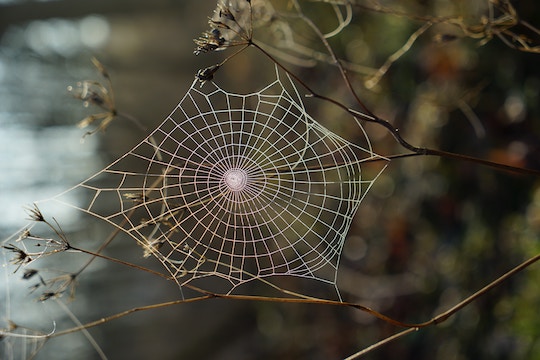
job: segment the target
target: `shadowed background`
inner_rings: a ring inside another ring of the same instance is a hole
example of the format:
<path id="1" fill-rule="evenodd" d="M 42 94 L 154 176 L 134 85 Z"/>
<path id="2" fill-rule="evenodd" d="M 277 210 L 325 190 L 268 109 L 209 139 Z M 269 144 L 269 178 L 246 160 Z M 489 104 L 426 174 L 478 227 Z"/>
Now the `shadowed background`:
<path id="1" fill-rule="evenodd" d="M 215 2 L 171 1 L 146 1 L 0 1 L 0 233 L 2 240 L 27 223 L 23 206 L 63 191 L 105 167 L 147 135 L 127 121 L 117 118 L 105 132 L 81 139 L 85 131 L 75 125 L 90 112 L 68 94 L 67 87 L 83 79 L 100 79 L 89 59 L 96 55 L 111 74 L 119 110 L 132 114 L 151 130 L 167 116 L 189 87 L 197 70 L 218 62 L 225 54 L 193 55 L 193 39 L 205 30 Z M 393 161 L 360 207 L 346 242 L 338 279 L 343 299 L 363 303 L 398 319 L 411 322 L 425 321 L 539 251 L 540 207 L 540 185 L 537 178 L 502 173 L 465 162 L 419 157 Z M 475 41 L 466 39 L 439 44 L 432 38 L 447 29 L 435 29 L 417 42 L 392 68 L 373 91 L 361 87 L 362 75 L 353 74 L 354 83 L 372 111 L 398 125 L 411 143 L 537 169 L 540 165 L 539 55 L 517 52 L 496 39 L 481 47 Z M 215 300 L 138 313 L 89 330 L 110 359 L 182 359 L 201 358 L 238 359 L 286 358 L 339 359 L 394 333 L 396 329 L 353 310 L 330 307 Z M 540 304 L 540 273 L 536 265 L 483 297 L 444 324 L 418 332 L 370 354 L 369 358 L 435 359 L 532 359 L 540 356 L 538 308 Z M 130 308 L 178 298 L 180 290 L 173 284 L 147 274 L 97 260 L 86 276 L 81 277 L 74 301 L 68 304 L 83 323 Z M 413 20 L 363 11 L 344 34 L 331 42 L 338 54 L 375 69 L 421 25 Z M 273 66 L 253 51 L 232 60 L 215 77 L 225 89 L 255 91 L 273 78 Z M 12 296 L 11 313 L 1 316 L 22 324 L 34 322 L 33 316 L 45 316 L 34 325 L 46 333 L 61 316 L 53 305 L 36 303 L 25 282 L 13 285 L 9 295 L 2 279 L 2 300 Z M 328 66 L 294 70 L 318 91 L 350 105 L 354 103 L 334 68 Z M 96 359 L 95 353 L 80 333 L 50 340 L 36 359 Z M 484 9 L 464 2 L 436 1 L 402 2 L 403 8 L 418 15 L 459 13 L 476 20 Z M 314 99 L 305 99 L 312 116 L 341 135 L 353 136 L 358 130 L 350 118 L 335 108 Z M 74 217 L 66 226 L 81 239 L 79 245 L 95 250 L 108 231 Z M 383 155 L 403 152 L 381 128 L 366 126 L 376 152 Z M 140 263 L 143 250 L 127 241 L 112 244 L 107 254 Z M 531 2 L 524 2 L 517 9 L 531 24 L 540 24 L 540 15 Z M 316 22 L 325 23 L 329 9 L 320 6 L 310 12 Z M 42 310 L 35 313 L 16 308 L 24 303 Z M 332 289 L 321 289 L 321 296 L 332 297 Z M 15 353 L 20 354 L 26 345 L 16 343 Z M 75 263 L 82 258 L 72 255 L 65 258 Z M 55 268 L 53 256 L 44 263 Z M 4 338 L 0 346 L 12 346 Z"/>

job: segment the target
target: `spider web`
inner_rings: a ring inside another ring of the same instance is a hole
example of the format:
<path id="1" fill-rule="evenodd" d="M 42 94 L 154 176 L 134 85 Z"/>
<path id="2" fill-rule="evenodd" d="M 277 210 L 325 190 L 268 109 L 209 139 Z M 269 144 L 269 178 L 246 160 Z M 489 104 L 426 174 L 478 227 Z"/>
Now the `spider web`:
<path id="1" fill-rule="evenodd" d="M 276 71 L 276 80 L 258 92 L 242 95 L 228 93 L 211 81 L 200 86 L 196 79 L 183 98 L 166 120 L 132 150 L 92 177 L 53 199 L 104 220 L 133 238 L 143 247 L 145 256 L 155 256 L 180 285 L 205 276 L 216 276 L 227 280 L 232 288 L 247 281 L 279 275 L 289 275 L 319 280 L 335 285 L 337 270 L 344 240 L 359 204 L 382 169 L 371 180 L 361 177 L 361 163 L 376 159 L 385 160 L 373 152 L 364 132 L 366 148 L 352 144 L 330 131 L 308 115 L 291 80 Z M 73 196 L 90 200 L 80 206 L 72 205 Z"/>

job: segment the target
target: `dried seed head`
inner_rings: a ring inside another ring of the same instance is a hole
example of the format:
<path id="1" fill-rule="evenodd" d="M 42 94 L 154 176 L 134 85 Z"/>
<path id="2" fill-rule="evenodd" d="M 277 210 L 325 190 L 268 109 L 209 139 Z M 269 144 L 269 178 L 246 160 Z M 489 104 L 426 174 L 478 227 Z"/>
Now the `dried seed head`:
<path id="1" fill-rule="evenodd" d="M 45 219 L 39 208 L 34 203 L 32 208 L 28 208 L 26 209 L 29 215 L 29 219 L 33 221 L 40 222 L 45 222 Z"/>
<path id="2" fill-rule="evenodd" d="M 105 78 L 108 79 L 110 78 L 108 72 L 105 67 L 97 58 L 93 57 L 92 56 L 91 60 L 94 65 L 98 70 L 101 75 Z"/>
<path id="3" fill-rule="evenodd" d="M 153 239 L 155 240 L 148 240 L 146 245 L 145 243 L 144 246 L 144 250 L 143 257 L 147 258 L 148 257 L 159 251 L 160 248 L 164 245 L 165 241 L 164 239 L 158 240 Z"/>
<path id="4" fill-rule="evenodd" d="M 53 299 L 58 297 L 62 294 L 61 293 L 55 292 L 45 292 L 37 299 L 42 302 L 50 299 L 53 298 Z"/>
<path id="5" fill-rule="evenodd" d="M 232 46 L 249 44 L 251 42 L 252 26 L 252 9 L 250 1 L 240 0 L 220 0 L 215 10 L 213 15 L 209 20 L 209 24 L 210 30 L 204 32 L 199 38 L 194 40 L 197 46 L 194 52 L 195 55 L 216 51 L 220 51 Z"/>
<path id="6" fill-rule="evenodd" d="M 201 82 L 201 87 L 205 82 L 210 81 L 213 79 L 215 73 L 219 70 L 220 66 L 221 65 L 217 64 L 211 66 L 204 69 L 199 70 L 196 75 L 197 79 Z"/>
<path id="7" fill-rule="evenodd" d="M 32 261 L 32 259 L 29 254 L 28 254 L 23 250 L 13 245 L 9 244 L 10 245 L 4 245 L 2 246 L 3 248 L 12 252 L 16 254 L 14 258 L 10 260 L 10 263 L 14 265 L 18 265 L 17 269 L 14 271 L 17 272 L 21 266 L 28 263 Z"/>
<path id="8" fill-rule="evenodd" d="M 26 280 L 30 279 L 38 273 L 38 271 L 34 269 L 26 269 L 23 274 L 22 278 Z"/>
<path id="9" fill-rule="evenodd" d="M 92 105 L 104 110 L 103 112 L 93 114 L 86 117 L 76 125 L 80 128 L 84 128 L 92 124 L 97 121 L 101 121 L 95 130 L 87 132 L 84 136 L 91 135 L 98 131 L 104 131 L 107 127 L 118 115 L 116 108 L 112 83 L 109 74 L 104 66 L 95 58 L 91 58 L 92 62 L 102 77 L 106 80 L 105 85 L 98 81 L 86 80 L 77 83 L 75 87 L 69 85 L 68 90 L 76 99 L 83 101 L 83 106 L 88 107 Z"/>
<path id="10" fill-rule="evenodd" d="M 147 197 L 143 195 L 142 191 L 141 193 L 127 193 L 122 195 L 128 200 L 129 200 L 133 201 L 136 204 L 140 204 L 147 200 Z"/>

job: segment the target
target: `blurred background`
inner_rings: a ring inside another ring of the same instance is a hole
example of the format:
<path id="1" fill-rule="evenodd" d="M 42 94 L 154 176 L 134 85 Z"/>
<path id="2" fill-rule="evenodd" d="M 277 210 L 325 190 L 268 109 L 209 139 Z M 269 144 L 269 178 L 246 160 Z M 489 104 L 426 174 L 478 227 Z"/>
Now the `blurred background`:
<path id="1" fill-rule="evenodd" d="M 0 0 L 0 238 L 5 240 L 28 222 L 24 206 L 60 193 L 95 173 L 136 145 L 146 134 L 129 122 L 118 118 L 103 132 L 82 138 L 86 130 L 75 125 L 92 111 L 68 94 L 67 87 L 85 79 L 101 80 L 90 59 L 97 56 L 111 74 L 118 109 L 133 116 L 151 130 L 167 116 L 188 89 L 197 70 L 218 62 L 233 51 L 195 56 L 193 39 L 208 29 L 207 20 L 215 7 L 214 1 L 68 1 Z M 469 162 L 431 157 L 413 157 L 392 161 L 361 205 L 346 242 L 338 275 L 338 286 L 344 300 L 361 303 L 405 322 L 423 322 L 453 305 L 529 257 L 540 253 L 540 181 L 537 177 L 504 173 Z M 354 87 L 371 111 L 397 125 L 409 143 L 540 170 L 540 55 L 513 49 L 496 36 L 491 39 L 479 27 L 475 40 L 453 25 L 439 24 L 427 29 L 377 83 L 369 82 L 376 70 L 424 24 L 429 16 L 460 16 L 467 25 L 481 24 L 490 11 L 486 1 L 416 1 L 384 2 L 389 8 L 365 9 L 378 3 L 357 1 L 351 25 L 329 40 L 338 55 L 352 64 L 349 68 Z M 110 359 L 340 359 L 395 333 L 398 329 L 357 311 L 324 306 L 212 300 L 137 313 L 88 330 Z M 403 338 L 367 355 L 371 359 L 534 359 L 540 357 L 540 271 L 538 263 L 483 296 L 444 323 Z M 176 299 L 180 293 L 175 285 L 145 273 L 97 260 L 79 280 L 74 300 L 66 304 L 83 323 L 138 306 Z M 55 302 L 38 302 L 14 266 L 3 266 L 0 281 L 1 327 L 8 327 L 8 320 L 48 333 L 55 322 L 61 329 L 74 324 Z M 309 49 L 294 60 L 310 67 L 288 66 L 317 91 L 359 109 L 333 65 L 309 62 L 325 50 L 306 27 L 289 18 L 297 42 Z M 256 91 L 273 78 L 273 64 L 252 49 L 228 62 L 216 75 L 216 82 L 230 91 Z M 81 333 L 50 339 L 37 354 L 36 359 L 96 359 L 98 355 Z M 305 99 L 311 116 L 350 141 L 362 135 L 352 119 L 334 106 L 315 99 Z M 65 213 L 63 227 L 79 239 L 79 245 L 95 250 L 106 231 L 74 214 Z M 385 155 L 405 152 L 382 128 L 365 124 L 375 152 Z M 39 341 L 2 338 L 0 342 L 3 357 L 26 358 L 40 345 Z M 326 31 L 335 27 L 336 19 L 329 4 L 302 3 L 307 14 Z M 141 263 L 141 248 L 128 242 L 113 244 L 106 254 Z M 531 1 L 522 1 L 514 9 L 529 23 L 540 27 L 540 9 Z M 510 29 L 533 45 L 539 34 L 521 25 Z M 256 28 L 254 39 L 283 40 L 284 36 L 272 34 L 273 27 Z M 52 256 L 35 265 L 66 272 Z M 74 266 L 85 259 L 69 254 L 61 265 Z M 293 52 L 284 46 L 273 54 L 282 59 Z M 290 11 L 287 1 L 275 1 L 274 8 Z M 321 289 L 322 296 L 334 298 L 333 289 Z M 511 23 L 499 9 L 493 16 Z M 3 254 L 3 263 L 9 262 L 13 254 Z"/>

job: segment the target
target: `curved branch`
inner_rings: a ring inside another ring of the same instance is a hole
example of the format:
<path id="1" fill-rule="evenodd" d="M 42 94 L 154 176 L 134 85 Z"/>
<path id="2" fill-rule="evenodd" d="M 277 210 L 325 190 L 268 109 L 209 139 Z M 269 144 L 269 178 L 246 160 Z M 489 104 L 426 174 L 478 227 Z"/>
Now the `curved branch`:
<path id="1" fill-rule="evenodd" d="M 327 305 L 352 308 L 365 312 L 390 324 L 407 329 L 381 341 L 353 355 L 348 358 L 353 359 L 400 337 L 429 326 L 441 323 L 478 298 L 505 281 L 540 260 L 540 253 L 515 267 L 473 294 L 447 310 L 437 315 L 428 321 L 420 323 L 406 323 L 396 320 L 374 310 L 361 304 L 344 302 L 314 298 L 304 298 L 290 297 L 284 298 L 259 296 L 241 295 L 221 294 L 208 291 L 186 283 L 184 286 L 201 294 L 201 296 L 188 299 L 183 299 L 137 307 L 75 327 L 41 336 L 43 338 L 50 338 L 72 333 L 100 325 L 107 322 L 121 318 L 136 312 L 161 308 L 176 305 L 217 298 L 232 300 L 257 301 L 287 303 L 322 305 Z M 295 294 L 284 290 L 282 291 L 290 295 Z M 4 333 L 0 332 L 0 335 L 11 335 L 8 333 Z"/>

